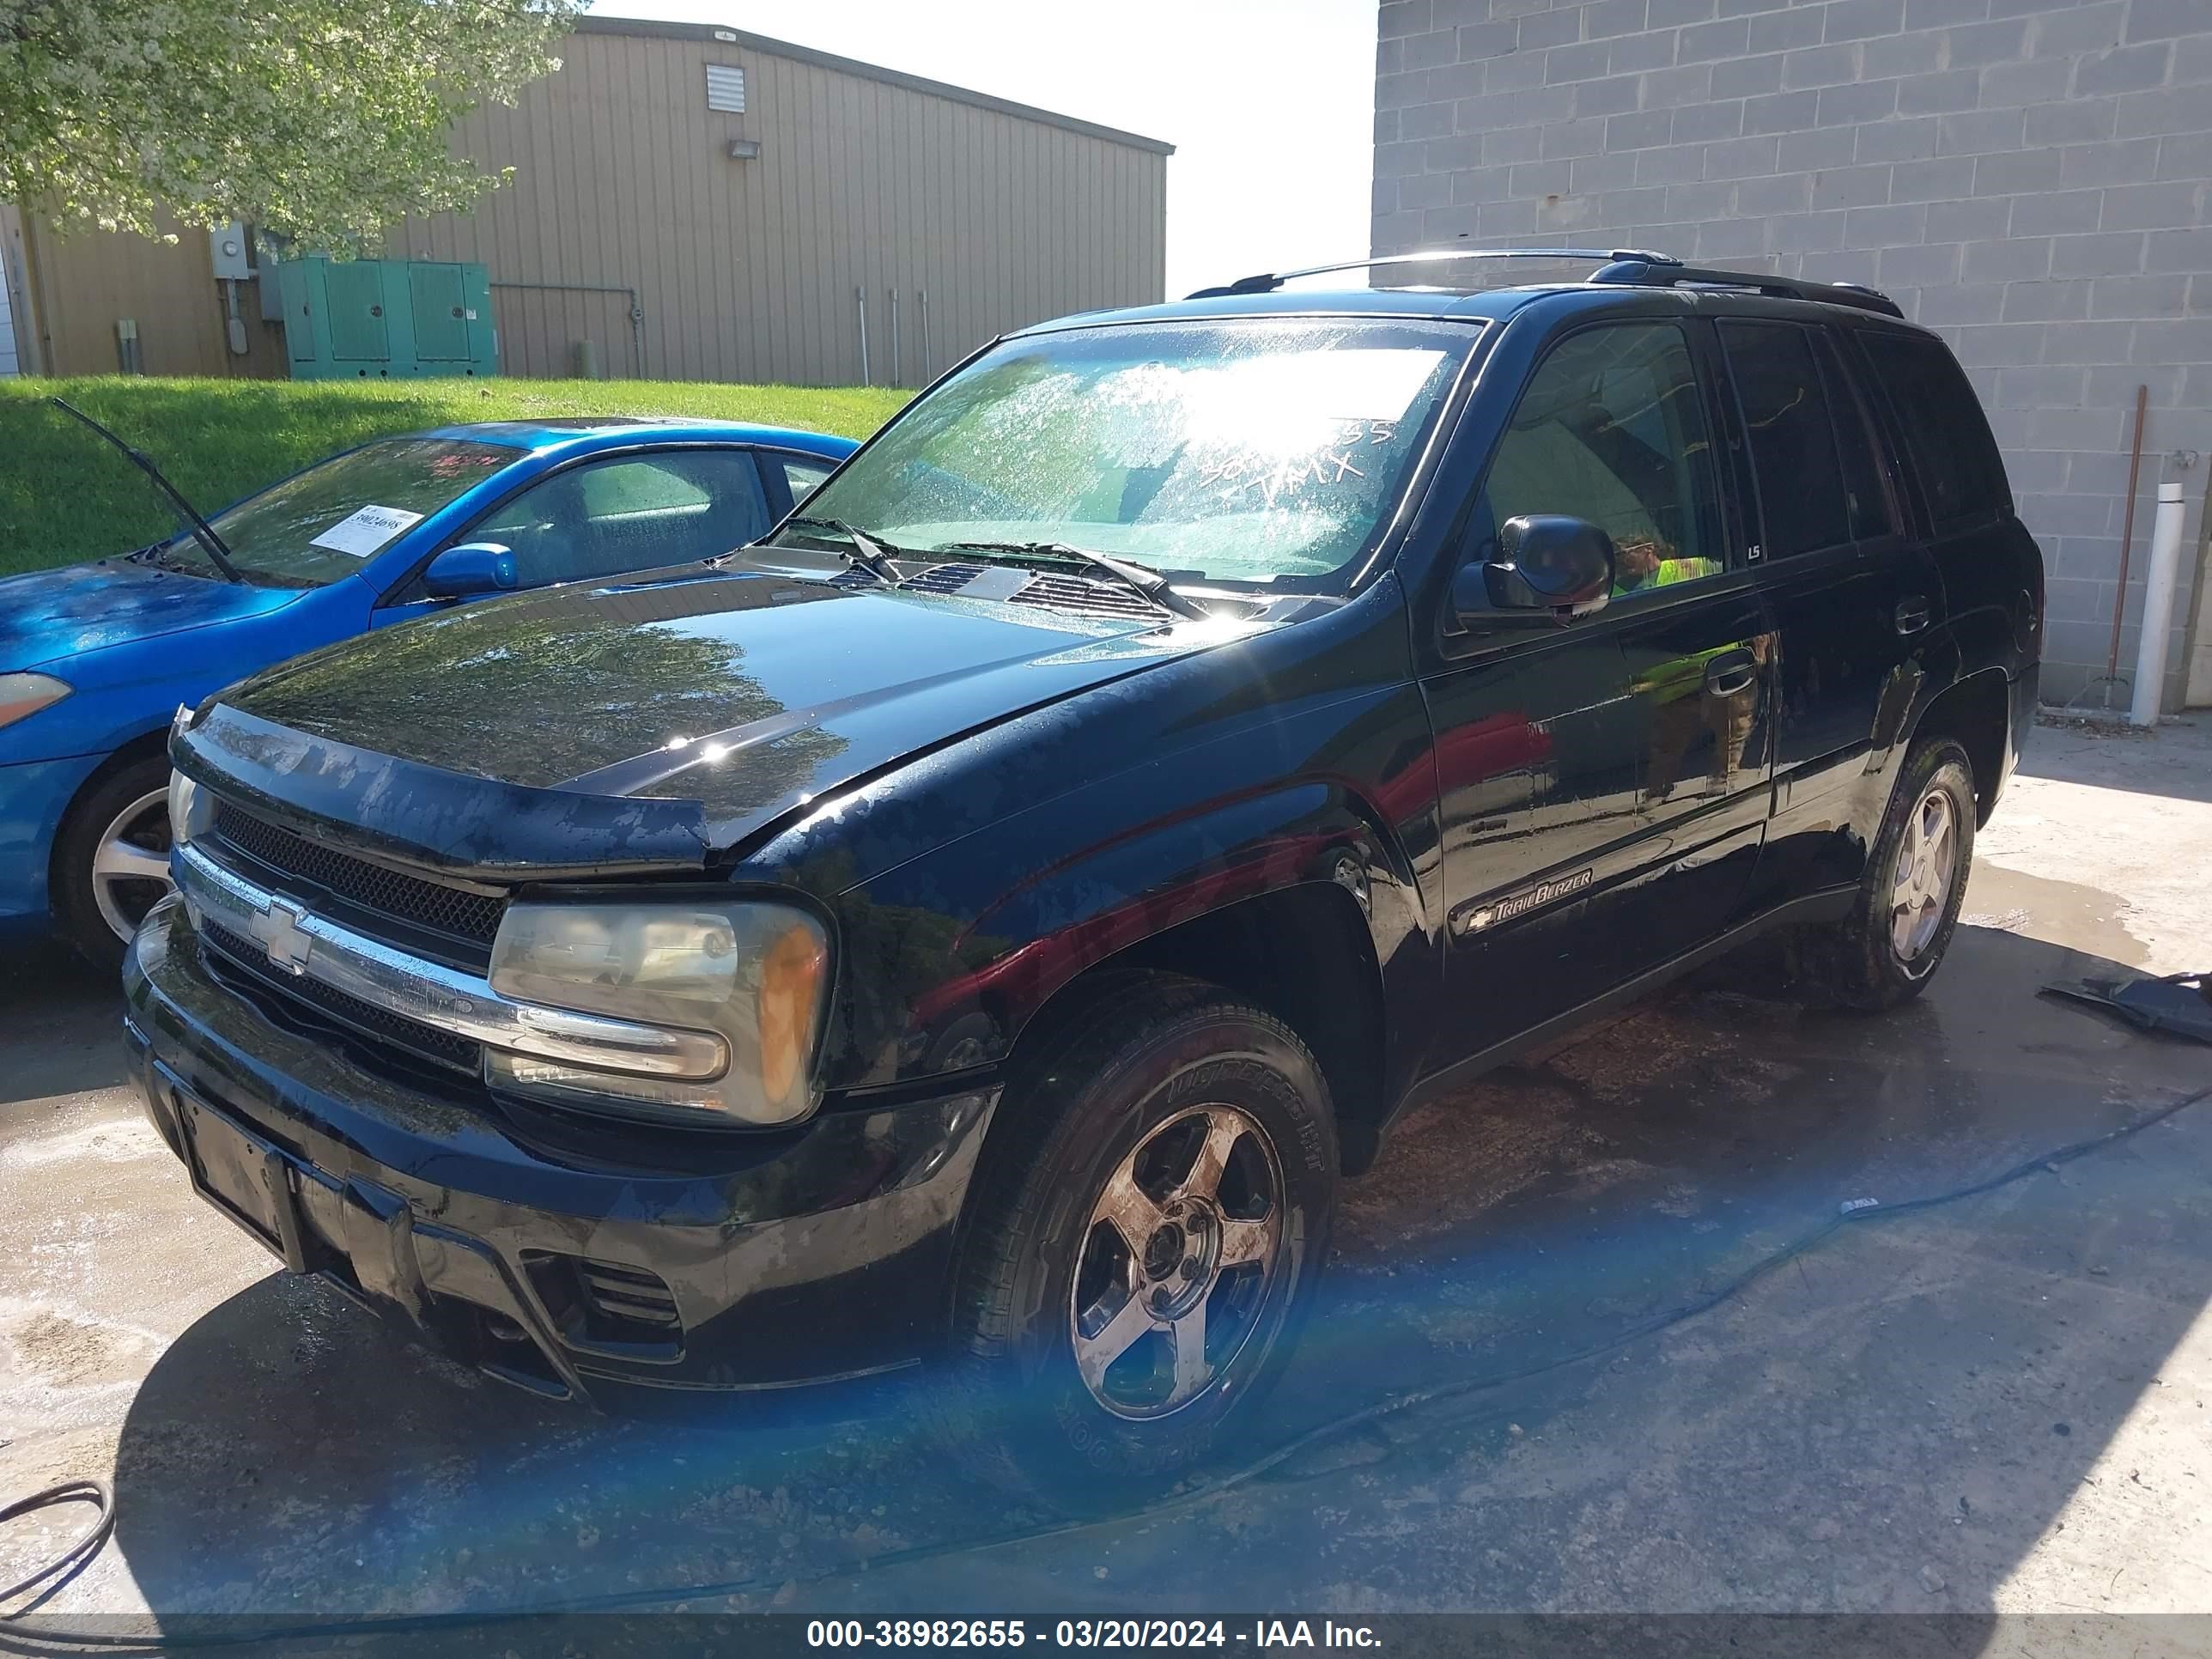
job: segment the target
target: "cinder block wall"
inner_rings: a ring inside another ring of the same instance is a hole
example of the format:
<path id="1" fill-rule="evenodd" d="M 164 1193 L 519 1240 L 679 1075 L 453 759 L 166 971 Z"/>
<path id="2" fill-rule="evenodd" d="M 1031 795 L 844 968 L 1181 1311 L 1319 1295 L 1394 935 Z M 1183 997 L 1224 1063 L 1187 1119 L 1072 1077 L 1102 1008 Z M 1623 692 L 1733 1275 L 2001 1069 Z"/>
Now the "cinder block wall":
<path id="1" fill-rule="evenodd" d="M 2050 560 L 2045 697 L 2062 702 L 2105 672 L 2118 569 L 2130 423 L 2136 386 L 2150 392 L 2121 652 L 2121 673 L 2132 672 L 2155 488 L 2171 451 L 2192 448 L 2206 458 L 2181 477 L 2191 504 L 2165 701 L 2212 702 L 2212 640 L 2188 638 L 2199 575 L 2197 539 L 2212 436 L 2212 0 L 1382 0 L 1377 58 L 1372 251 L 1379 254 L 1448 243 L 1648 246 L 1705 263 L 1878 286 L 1954 343 L 1990 413 L 2022 513 Z"/>

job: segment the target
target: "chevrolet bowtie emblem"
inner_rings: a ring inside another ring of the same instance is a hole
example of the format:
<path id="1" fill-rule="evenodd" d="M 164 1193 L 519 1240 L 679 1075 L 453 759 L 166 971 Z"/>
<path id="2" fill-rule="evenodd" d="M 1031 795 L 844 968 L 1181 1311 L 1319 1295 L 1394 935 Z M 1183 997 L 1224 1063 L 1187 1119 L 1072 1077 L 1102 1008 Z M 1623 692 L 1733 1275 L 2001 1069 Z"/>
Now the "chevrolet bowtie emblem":
<path id="1" fill-rule="evenodd" d="M 272 903 L 266 911 L 254 916 L 248 924 L 252 935 L 264 945 L 272 963 L 296 975 L 303 972 L 312 945 L 312 936 L 299 927 L 301 913 L 283 903 Z"/>

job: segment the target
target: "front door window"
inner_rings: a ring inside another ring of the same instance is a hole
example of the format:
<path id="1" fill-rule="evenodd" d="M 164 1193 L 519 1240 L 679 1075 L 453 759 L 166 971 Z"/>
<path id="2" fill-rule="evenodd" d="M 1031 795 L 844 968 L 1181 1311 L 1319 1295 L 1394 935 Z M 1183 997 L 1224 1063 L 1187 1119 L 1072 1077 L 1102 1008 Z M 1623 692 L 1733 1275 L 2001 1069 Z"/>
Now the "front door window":
<path id="1" fill-rule="evenodd" d="M 598 579 L 709 558 L 757 538 L 768 528 L 768 509 L 751 451 L 730 448 L 664 451 L 589 462 L 555 473 L 489 513 L 466 532 L 466 540 L 501 544 L 514 550 L 521 586 Z"/>
<path id="2" fill-rule="evenodd" d="M 1607 532 L 1615 545 L 1617 597 L 1718 574 L 1726 567 L 1711 442 L 1689 350 L 1680 328 L 1663 324 L 1605 326 L 1571 336 L 1552 352 L 1535 373 L 1493 458 L 1477 531 L 1494 538 L 1498 527 L 1519 514 L 1564 514 L 1588 520 Z M 1476 549 L 1477 558 L 1495 558 L 1495 550 Z"/>

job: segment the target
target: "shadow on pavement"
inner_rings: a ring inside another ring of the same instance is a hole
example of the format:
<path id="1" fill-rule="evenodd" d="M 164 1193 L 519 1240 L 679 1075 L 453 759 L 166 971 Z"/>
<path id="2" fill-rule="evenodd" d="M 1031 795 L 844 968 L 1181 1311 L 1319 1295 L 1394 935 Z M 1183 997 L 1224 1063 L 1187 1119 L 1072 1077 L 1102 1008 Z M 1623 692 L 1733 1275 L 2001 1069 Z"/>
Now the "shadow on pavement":
<path id="1" fill-rule="evenodd" d="M 0 1068 L 0 1126 L 5 1126 L 9 1109 L 22 1103 L 116 1086 L 127 1078 L 118 1034 L 122 1012 L 119 987 L 110 975 L 95 971 L 64 945 L 45 941 L 0 944 L 0 1036 L 7 1039 L 7 1063 Z"/>
<path id="2" fill-rule="evenodd" d="M 1034 1517 L 969 1482 L 915 1425 L 910 1399 L 795 1401 L 772 1421 L 740 1408 L 716 1426 L 610 1420 L 544 1406 L 411 1347 L 319 1285 L 272 1277 L 223 1303 L 166 1350 L 140 1388 L 120 1438 L 117 1542 L 149 1604 L 165 1612 L 479 1608 L 587 1593 L 743 1578 L 786 1610 L 901 1612 L 1414 1609 L 1981 1609 L 2054 1523 L 2212 1292 L 2212 1125 L 2187 1113 L 2156 1131 L 1966 1204 L 1844 1231 L 1703 1318 L 1506 1386 L 1446 1397 L 1310 1446 L 1265 1476 L 1194 1506 L 987 1553 L 854 1572 L 865 1557 L 996 1533 Z M 1965 928 L 1928 998 L 1882 1019 L 1806 1013 L 1784 1000 L 1775 958 L 1742 957 L 1559 1052 L 1418 1113 L 1346 1200 L 1324 1302 L 1251 1454 L 1382 1399 L 1550 1366 L 1701 1297 L 1863 1197 L 1886 1206 L 1949 1191 L 2120 1125 L 2212 1079 L 2204 1050 L 2139 1037 L 2034 994 L 2041 981 L 2117 969 L 2105 959 L 1986 927 Z"/>

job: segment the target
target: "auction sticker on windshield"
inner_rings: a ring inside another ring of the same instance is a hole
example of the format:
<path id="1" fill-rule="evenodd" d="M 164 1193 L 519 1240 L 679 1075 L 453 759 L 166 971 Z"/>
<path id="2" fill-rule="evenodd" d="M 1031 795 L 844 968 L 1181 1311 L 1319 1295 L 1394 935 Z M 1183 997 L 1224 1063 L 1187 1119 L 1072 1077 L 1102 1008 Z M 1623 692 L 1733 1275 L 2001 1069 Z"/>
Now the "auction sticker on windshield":
<path id="1" fill-rule="evenodd" d="M 374 505 L 364 506 L 311 539 L 310 545 L 366 559 L 424 516 L 419 513 Z"/>

